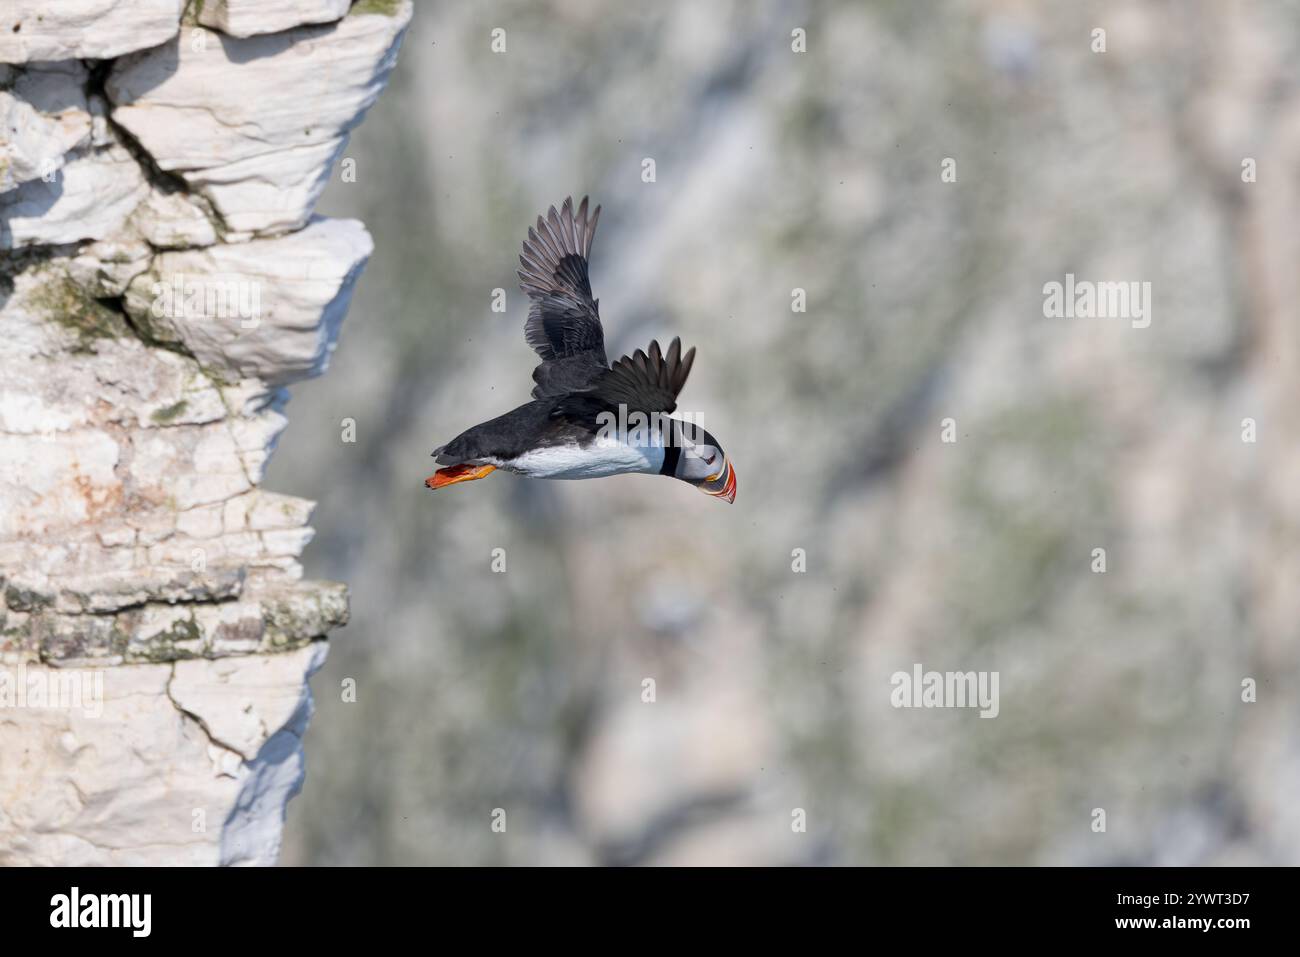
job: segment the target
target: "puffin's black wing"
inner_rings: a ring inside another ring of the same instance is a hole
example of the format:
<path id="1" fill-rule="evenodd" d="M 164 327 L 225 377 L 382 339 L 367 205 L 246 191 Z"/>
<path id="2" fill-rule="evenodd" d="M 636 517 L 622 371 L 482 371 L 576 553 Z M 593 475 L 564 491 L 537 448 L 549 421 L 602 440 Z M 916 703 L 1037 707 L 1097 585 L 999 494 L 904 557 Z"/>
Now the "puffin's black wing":
<path id="1" fill-rule="evenodd" d="M 647 352 L 638 349 L 632 356 L 623 356 L 594 380 L 589 388 L 569 398 L 574 401 L 564 412 L 574 407 L 616 409 L 623 404 L 628 411 L 672 413 L 675 409 L 677 396 L 684 386 L 695 358 L 694 347 L 682 355 L 680 338 L 674 338 L 666 354 L 661 353 L 658 341 L 652 341 Z"/>
<path id="2" fill-rule="evenodd" d="M 535 228 L 530 228 L 521 253 L 520 288 L 532 299 L 525 330 L 526 340 L 544 361 L 534 371 L 534 398 L 563 394 L 583 388 L 608 368 L 597 301 L 593 298 L 588 276 L 588 258 L 601 207 L 588 216 L 588 199 L 584 197 L 575 214 L 572 199 L 567 197 L 558 213 L 553 205 L 545 218 L 539 216 Z"/>

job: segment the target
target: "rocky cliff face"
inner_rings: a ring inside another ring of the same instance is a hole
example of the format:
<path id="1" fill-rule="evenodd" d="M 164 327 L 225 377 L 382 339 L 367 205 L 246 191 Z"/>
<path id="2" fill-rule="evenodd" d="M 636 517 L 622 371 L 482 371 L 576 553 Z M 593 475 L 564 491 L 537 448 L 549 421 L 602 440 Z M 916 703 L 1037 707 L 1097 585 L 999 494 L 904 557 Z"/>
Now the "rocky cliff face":
<path id="1" fill-rule="evenodd" d="M 274 863 L 285 806 L 302 782 L 301 734 L 312 711 L 306 680 L 325 658 L 324 634 L 348 619 L 347 592 L 339 583 L 304 581 L 297 557 L 310 538 L 310 502 L 258 488 L 284 419 L 285 385 L 324 371 L 371 241 L 360 222 L 313 218 L 312 208 L 356 126 L 389 79 L 411 11 L 410 2 L 207 2 L 185 11 L 181 0 L 105 3 L 16 1 L 0 12 L 0 696 L 0 864 Z"/>

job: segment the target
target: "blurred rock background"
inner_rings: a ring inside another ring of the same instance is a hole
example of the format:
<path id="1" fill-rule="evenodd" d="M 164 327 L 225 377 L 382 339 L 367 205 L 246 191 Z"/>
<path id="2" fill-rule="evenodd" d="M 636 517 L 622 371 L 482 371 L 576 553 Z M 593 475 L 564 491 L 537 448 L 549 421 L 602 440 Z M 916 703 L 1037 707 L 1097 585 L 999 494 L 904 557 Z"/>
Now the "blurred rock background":
<path id="1" fill-rule="evenodd" d="M 307 736 L 308 784 L 288 810 L 288 864 L 1300 864 L 1298 289 L 1300 184 L 1300 4 L 1277 2 L 661 3 L 420 3 L 391 87 L 350 142 L 356 182 L 334 178 L 320 210 L 365 220 L 376 240 L 329 376 L 297 387 L 267 487 L 319 499 L 307 573 L 351 583 L 353 616 L 313 683 L 319 710 Z M 521 337 L 526 304 L 514 277 L 519 243 L 533 216 L 572 193 L 604 204 L 592 265 L 611 357 L 677 334 L 701 353 L 682 403 L 723 440 L 740 476 L 732 508 L 654 476 L 552 484 L 501 476 L 434 495 L 422 487 L 432 447 L 527 399 L 534 358 Z M 889 675 L 920 662 L 928 669 L 1000 672 L 1000 714 L 891 708 Z M 1152 283 L 1152 321 L 1044 318 L 1043 285 L 1078 279 Z M 508 312 L 492 312 L 493 289 L 507 290 Z M 791 51 L 793 29 L 806 29 L 807 53 Z M 807 312 L 792 312 L 793 289 L 807 290 Z M 943 419 L 955 419 L 957 442 L 941 442 Z M 946 157 L 956 159 L 957 182 L 940 181 Z M 1093 549 L 1106 548 L 1107 572 L 1093 572 Z M 1258 701 L 1242 702 L 1244 678 L 1257 682 Z"/>

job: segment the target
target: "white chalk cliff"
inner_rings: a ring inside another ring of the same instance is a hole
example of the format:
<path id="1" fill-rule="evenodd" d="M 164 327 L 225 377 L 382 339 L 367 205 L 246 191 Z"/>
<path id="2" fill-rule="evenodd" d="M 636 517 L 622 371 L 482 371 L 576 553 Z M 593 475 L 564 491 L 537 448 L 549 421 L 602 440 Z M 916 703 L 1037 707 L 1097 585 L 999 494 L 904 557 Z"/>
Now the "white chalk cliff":
<path id="1" fill-rule="evenodd" d="M 307 680 L 325 657 L 327 631 L 347 622 L 347 593 L 340 583 L 304 581 L 298 557 L 310 538 L 311 502 L 258 487 L 284 419 L 285 385 L 325 371 L 357 278 L 373 247 L 360 222 L 314 217 L 313 207 L 357 124 L 385 86 L 411 14 L 410 2 L 183 0 L 11 0 L 0 12 L 0 864 L 274 864 L 287 802 L 304 780 L 301 735 L 312 712 Z"/>

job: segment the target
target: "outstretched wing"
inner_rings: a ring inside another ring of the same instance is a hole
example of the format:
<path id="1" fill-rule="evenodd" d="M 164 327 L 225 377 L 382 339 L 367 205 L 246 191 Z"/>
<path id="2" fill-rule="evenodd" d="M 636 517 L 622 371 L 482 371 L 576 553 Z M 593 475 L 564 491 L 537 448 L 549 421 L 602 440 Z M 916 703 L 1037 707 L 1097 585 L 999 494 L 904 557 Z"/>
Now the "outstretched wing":
<path id="1" fill-rule="evenodd" d="M 672 413 L 675 409 L 677 396 L 684 386 L 694 361 L 695 351 L 694 347 L 682 355 L 680 338 L 674 338 L 666 354 L 661 353 L 658 341 L 652 341 L 647 352 L 638 349 L 632 356 L 625 356 L 616 361 L 610 369 L 600 374 L 585 395 L 607 409 L 625 405 L 628 411 Z"/>
<path id="2" fill-rule="evenodd" d="M 560 394 L 585 387 L 597 375 L 606 370 L 607 364 L 597 300 L 593 299 L 588 276 L 588 258 L 601 207 L 588 216 L 588 199 L 584 197 L 575 213 L 572 198 L 567 198 L 558 212 L 553 205 L 545 218 L 539 216 L 535 228 L 530 228 L 521 253 L 520 288 L 532 299 L 525 329 L 526 340 L 544 361 L 534 370 L 534 397 Z"/>

